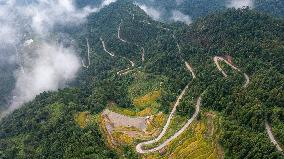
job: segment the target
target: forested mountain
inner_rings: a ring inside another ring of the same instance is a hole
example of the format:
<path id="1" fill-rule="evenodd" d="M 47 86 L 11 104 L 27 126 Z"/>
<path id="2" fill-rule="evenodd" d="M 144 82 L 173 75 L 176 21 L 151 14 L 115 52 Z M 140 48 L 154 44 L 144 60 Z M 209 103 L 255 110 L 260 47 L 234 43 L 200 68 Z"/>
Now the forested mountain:
<path id="1" fill-rule="evenodd" d="M 154 0 L 126 0 L 130 3 L 134 3 L 146 7 L 143 9 L 149 10 L 149 12 L 155 12 L 152 14 L 158 14 L 159 20 L 164 22 L 176 20 L 179 21 L 183 21 L 182 18 L 186 18 L 190 23 L 198 19 L 217 11 L 221 11 L 233 6 L 235 5 L 230 6 L 230 3 L 233 3 L 237 5 L 236 7 L 240 7 L 242 3 L 246 5 L 248 2 L 252 2 L 252 6 L 250 7 L 258 11 L 264 12 L 278 17 L 283 17 L 284 9 L 284 2 L 280 0 L 256 0 L 252 1 L 248 0 L 242 0 L 238 3 L 233 0 Z M 3 62 L 0 67 L 1 70 L 3 70 L 3 74 L 1 74 L 1 79 L 2 84 L 0 86 L 0 108 L 2 108 L 9 104 L 9 101 L 12 97 L 12 91 L 15 86 L 15 81 L 13 73 L 19 66 L 13 64 L 13 68 L 9 66 Z M 79 8 L 82 8 L 88 6 L 96 7 L 102 4 L 103 0 L 77 0 L 79 1 L 74 1 L 76 6 Z M 1 53 L 10 52 L 14 58 L 17 56 L 14 50 L 9 50 L 8 52 L 6 48 L 1 48 Z M 19 3 L 26 4 L 31 4 L 37 1 L 31 1 L 19 1 Z M 107 4 L 114 1 L 109 0 L 103 3 Z M 19 25 L 24 25 L 23 23 Z"/>
<path id="2" fill-rule="evenodd" d="M 269 14 L 277 16 L 282 17 L 284 16 L 284 2 L 280 0 L 136 0 L 135 2 L 139 3 L 140 4 L 145 4 L 146 6 L 154 8 L 159 11 L 164 15 L 163 19 L 167 19 L 171 16 L 173 10 L 178 10 L 182 12 L 182 13 L 191 17 L 195 20 L 196 19 L 207 15 L 213 12 L 224 10 L 227 8 L 235 7 L 238 8 L 242 8 L 242 5 L 251 7 L 252 8 L 259 11 L 269 13 Z"/>
<path id="3" fill-rule="evenodd" d="M 63 33 L 75 41 L 67 41 L 64 45 L 70 45 L 75 49 L 82 61 L 82 66 L 75 80 L 69 83 L 69 87 L 56 91 L 44 92 L 12 113 L 0 120 L 0 158 L 6 159 L 15 158 L 159 158 L 283 158 L 282 150 L 284 143 L 284 72 L 283 68 L 284 56 L 284 26 L 282 1 L 273 1 L 269 7 L 265 4 L 270 1 L 255 1 L 255 11 L 248 8 L 238 9 L 226 9 L 225 5 L 219 1 L 184 1 L 179 5 L 173 5 L 177 1 L 155 1 L 156 5 L 170 10 L 178 9 L 196 19 L 192 24 L 174 23 L 168 24 L 155 21 L 142 10 L 139 6 L 128 0 L 119 0 L 95 12 L 90 14 L 84 23 L 74 26 L 58 26 L 57 30 L 62 33 L 54 31 L 52 37 L 59 42 Z M 90 3 L 86 1 L 78 1 L 77 6 L 83 7 Z M 271 132 L 277 143 L 272 144 Z M 148 5 L 153 5 L 152 1 L 142 2 Z M 262 9 L 270 14 L 257 11 Z M 95 2 L 91 5 L 101 4 Z M 6 94 L 5 90 L 0 92 Z"/>

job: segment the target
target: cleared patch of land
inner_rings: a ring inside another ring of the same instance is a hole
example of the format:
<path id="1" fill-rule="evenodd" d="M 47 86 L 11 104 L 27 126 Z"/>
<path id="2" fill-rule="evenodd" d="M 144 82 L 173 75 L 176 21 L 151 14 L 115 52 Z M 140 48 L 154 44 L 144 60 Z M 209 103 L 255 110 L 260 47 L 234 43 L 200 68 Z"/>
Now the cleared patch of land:
<path id="1" fill-rule="evenodd" d="M 131 117 L 116 113 L 111 111 L 107 109 L 101 114 L 110 122 L 110 124 L 114 127 L 133 127 L 143 131 L 145 131 L 147 127 L 147 121 L 150 117 L 149 116 L 145 117 Z"/>
<path id="2" fill-rule="evenodd" d="M 82 128 L 84 128 L 92 121 L 92 117 L 89 112 L 78 112 L 80 113 L 75 114 L 74 119 L 77 124 Z"/>

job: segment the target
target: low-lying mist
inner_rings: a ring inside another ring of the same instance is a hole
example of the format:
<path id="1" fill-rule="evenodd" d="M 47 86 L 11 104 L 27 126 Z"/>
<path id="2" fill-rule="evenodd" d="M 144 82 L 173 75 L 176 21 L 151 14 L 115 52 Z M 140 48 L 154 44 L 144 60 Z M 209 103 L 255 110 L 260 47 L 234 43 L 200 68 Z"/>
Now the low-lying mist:
<path id="1" fill-rule="evenodd" d="M 236 8 L 240 8 L 247 7 L 253 8 L 254 5 L 253 0 L 231 0 L 227 2 L 226 6 L 229 8 L 234 8 L 232 7 Z"/>
<path id="2" fill-rule="evenodd" d="M 18 66 L 17 69 L 11 69 L 14 73 L 15 83 L 15 87 L 10 95 L 12 97 L 7 111 L 2 114 L 6 114 L 9 113 L 18 108 L 23 104 L 35 98 L 35 96 L 44 91 L 54 91 L 60 88 L 66 87 L 69 82 L 74 79 L 81 66 L 80 66 L 79 58 L 73 47 L 66 47 L 62 44 L 58 43 L 54 37 L 52 32 L 59 23 L 60 26 L 69 25 L 75 26 L 85 22 L 86 18 L 90 13 L 97 12 L 102 8 L 117 0 L 107 0 L 103 1 L 97 6 L 88 6 L 77 8 L 74 0 L 0 0 L 0 61 L 8 61 Z M 8 66 L 3 66 L 6 70 Z"/>
<path id="3" fill-rule="evenodd" d="M 16 84 L 15 88 L 13 92 L 14 98 L 9 108 L 9 111 L 12 111 L 16 109 L 24 103 L 29 101 L 33 99 L 37 95 L 42 92 L 47 91 L 54 91 L 59 88 L 64 87 L 67 82 L 75 78 L 76 74 L 80 67 L 80 62 L 74 51 L 70 48 L 64 48 L 63 46 L 59 46 L 55 44 L 49 43 L 44 43 L 39 45 L 39 47 L 33 53 L 32 64 L 29 64 L 30 67 L 25 67 L 24 71 L 17 70 L 15 73 L 16 79 Z"/>
<path id="4" fill-rule="evenodd" d="M 164 3 L 160 2 L 156 0 L 134 0 L 134 4 L 138 5 L 141 9 L 153 19 L 158 21 L 169 22 L 182 22 L 188 25 L 192 23 L 192 19 L 194 19 L 198 18 L 197 15 L 202 15 L 197 13 L 195 13 L 195 10 L 202 12 L 200 10 L 202 7 L 202 11 L 210 13 L 212 10 L 208 9 L 212 6 L 206 6 L 206 4 L 214 5 L 218 6 L 221 11 L 221 9 L 230 8 L 237 8 L 235 9 L 246 7 L 254 8 L 254 0 L 216 0 L 210 4 L 210 3 L 206 1 L 192 0 L 188 1 L 182 0 L 168 0 Z M 192 7 L 191 10 L 184 7 Z"/>
<path id="5" fill-rule="evenodd" d="M 148 15 L 153 19 L 159 21 L 167 21 L 182 22 L 186 24 L 191 24 L 192 22 L 191 17 L 182 13 L 181 11 L 174 9 L 169 13 L 168 12 L 166 9 L 162 8 L 158 9 L 154 7 L 144 4 L 138 3 L 134 3 L 137 5 Z M 180 1 L 179 3 L 181 3 Z M 168 16 L 169 15 L 171 16 Z"/>

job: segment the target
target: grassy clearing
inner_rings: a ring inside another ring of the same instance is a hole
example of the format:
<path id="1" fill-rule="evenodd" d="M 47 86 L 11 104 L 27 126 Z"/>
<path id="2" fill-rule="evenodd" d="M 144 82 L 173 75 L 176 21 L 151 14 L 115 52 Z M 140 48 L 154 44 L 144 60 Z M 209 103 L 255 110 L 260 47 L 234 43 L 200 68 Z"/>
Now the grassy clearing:
<path id="1" fill-rule="evenodd" d="M 132 76 L 136 79 L 134 81 L 130 86 L 128 90 L 129 96 L 133 101 L 136 98 L 142 97 L 149 93 L 149 92 L 158 91 L 161 89 L 161 85 L 166 79 L 166 77 L 150 75 L 146 73 L 142 72 L 138 72 Z"/>
<path id="2" fill-rule="evenodd" d="M 109 104 L 107 107 L 108 109 L 112 111 L 123 115 L 135 117 L 140 116 L 148 116 L 154 114 L 155 114 L 155 109 L 153 109 L 149 107 L 141 110 L 133 109 L 127 109 L 120 107 L 115 104 Z"/>
<path id="3" fill-rule="evenodd" d="M 151 132 L 155 130 L 155 129 L 159 129 L 159 128 L 163 127 L 163 126 L 166 121 L 166 116 L 161 112 L 153 116 L 153 119 L 150 123 L 147 128 L 147 132 Z"/>
<path id="4" fill-rule="evenodd" d="M 58 103 L 55 103 L 53 104 L 49 107 L 51 111 L 51 117 L 50 119 L 51 123 L 56 123 L 57 120 L 63 115 L 62 111 L 63 109 L 63 105 Z"/>
<path id="5" fill-rule="evenodd" d="M 133 143 L 133 138 L 122 132 L 115 131 L 112 133 L 112 137 L 121 145 L 129 145 Z"/>
<path id="6" fill-rule="evenodd" d="M 148 107 L 154 108 L 158 108 L 159 106 L 159 104 L 157 102 L 158 99 L 161 95 L 161 91 L 153 91 L 141 97 L 135 98 L 133 101 L 133 103 L 137 108 L 142 109 Z"/>
<path id="7" fill-rule="evenodd" d="M 92 117 L 89 112 L 80 112 L 76 114 L 75 113 L 74 118 L 75 122 L 82 128 L 84 128 L 89 124 L 92 122 Z"/>

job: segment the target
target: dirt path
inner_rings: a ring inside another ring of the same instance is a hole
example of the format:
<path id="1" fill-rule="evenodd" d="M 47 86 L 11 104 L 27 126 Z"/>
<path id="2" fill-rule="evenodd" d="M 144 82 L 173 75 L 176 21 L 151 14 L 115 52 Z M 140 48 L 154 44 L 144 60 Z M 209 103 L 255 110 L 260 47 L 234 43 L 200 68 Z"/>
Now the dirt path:
<path id="1" fill-rule="evenodd" d="M 221 71 L 224 77 L 227 77 L 228 76 L 224 71 L 219 64 L 219 61 L 223 61 L 227 64 L 232 68 L 235 70 L 239 71 L 237 72 L 242 72 L 240 69 L 233 65 L 222 57 L 217 56 L 216 55 L 213 59 L 219 71 Z M 242 86 L 245 88 L 247 87 L 250 81 L 249 76 L 245 73 L 243 73 L 246 80 L 245 84 Z"/>
<path id="2" fill-rule="evenodd" d="M 210 136 L 213 136 L 215 128 L 214 123 L 214 119 L 216 115 L 210 112 L 205 113 L 206 117 L 207 115 L 208 120 L 207 124 L 213 125 L 212 126 L 210 130 L 209 129 L 210 133 L 209 132 Z"/>
<path id="3" fill-rule="evenodd" d="M 83 67 L 88 69 L 90 65 L 91 61 L 90 60 L 90 48 L 89 43 L 87 38 L 86 37 L 87 49 L 88 62 L 88 66 L 87 64 L 86 66 L 83 59 L 81 60 L 82 64 Z"/>
<path id="4" fill-rule="evenodd" d="M 272 128 L 271 127 L 267 121 L 265 121 L 265 127 L 270 140 L 273 144 L 274 145 L 275 145 L 277 150 L 281 152 L 283 152 L 283 150 L 278 143 L 275 138 L 272 132 Z"/>

